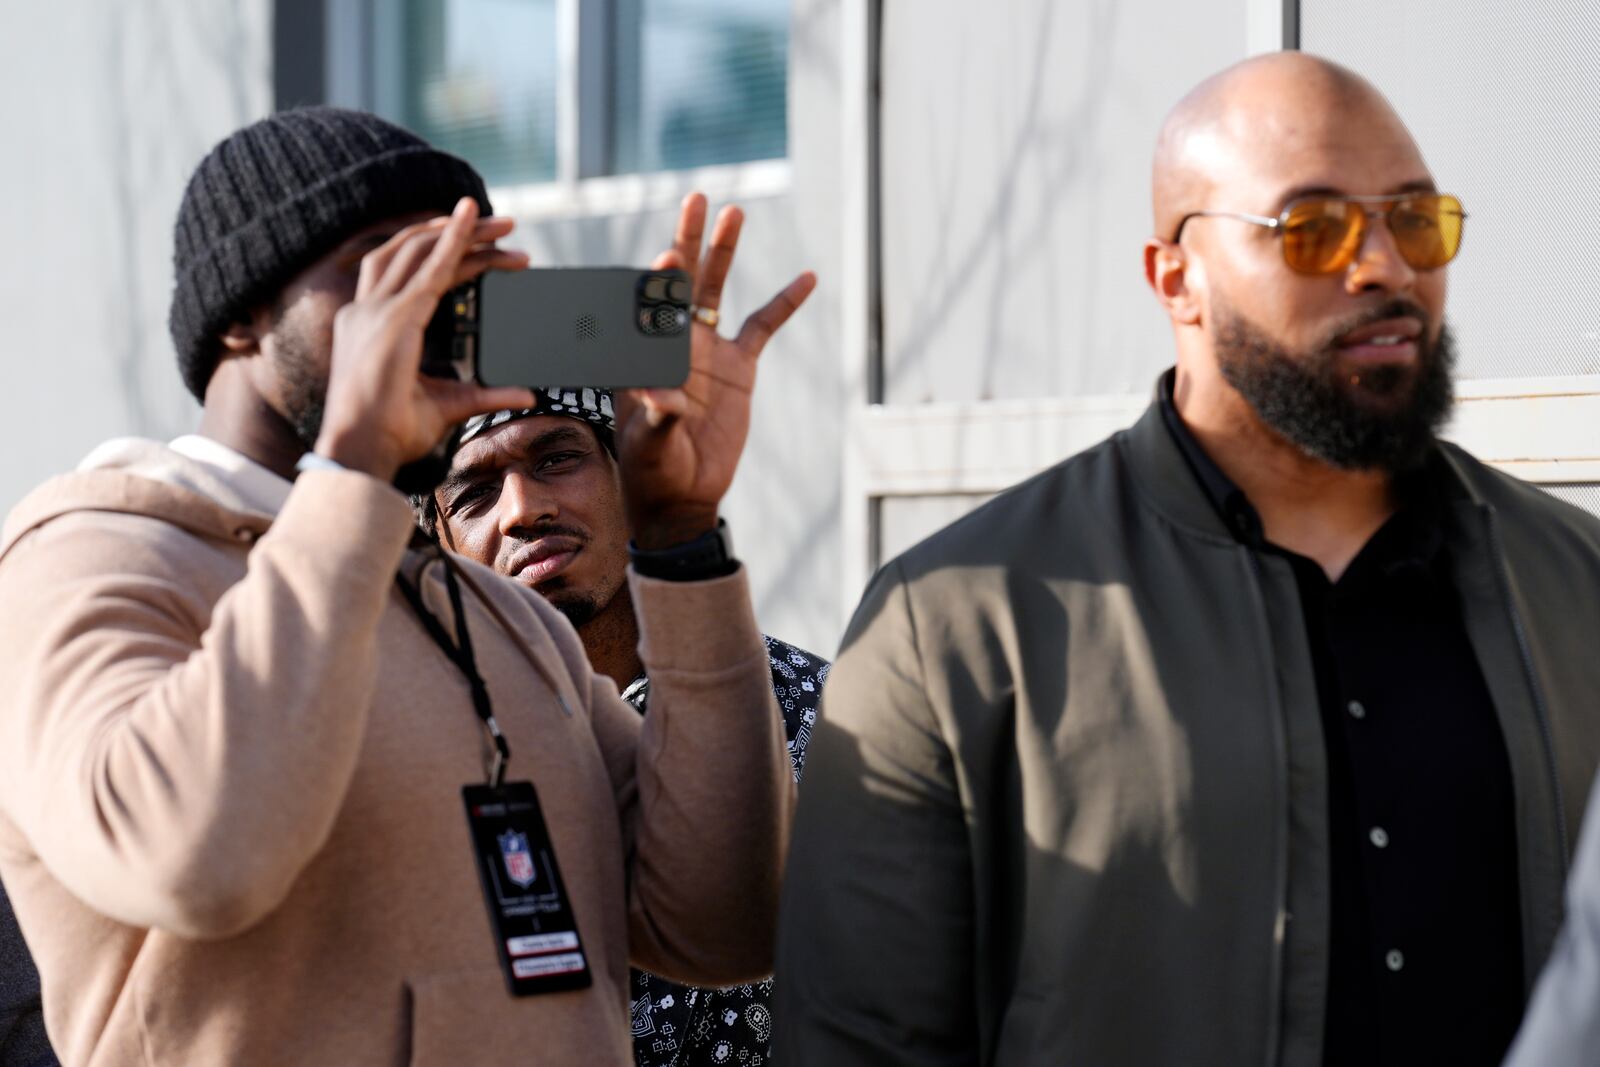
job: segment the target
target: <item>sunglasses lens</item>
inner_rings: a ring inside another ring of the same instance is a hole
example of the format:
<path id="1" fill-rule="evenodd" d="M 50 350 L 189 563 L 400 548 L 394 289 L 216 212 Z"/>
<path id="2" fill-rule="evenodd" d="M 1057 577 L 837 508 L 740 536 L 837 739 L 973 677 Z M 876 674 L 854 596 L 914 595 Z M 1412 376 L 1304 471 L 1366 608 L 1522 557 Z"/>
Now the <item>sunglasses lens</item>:
<path id="1" fill-rule="evenodd" d="M 1339 270 L 1349 263 L 1359 248 L 1365 216 L 1359 205 L 1336 199 L 1309 199 L 1296 202 L 1289 207 L 1283 229 L 1283 253 L 1288 266 L 1299 272 L 1317 274 Z"/>
<path id="2" fill-rule="evenodd" d="M 1460 201 L 1456 197 L 1445 195 L 1430 195 L 1399 201 L 1389 215 L 1388 222 L 1399 252 L 1409 265 L 1420 270 L 1435 269 L 1451 261 L 1459 250 L 1462 237 L 1464 215 Z"/>

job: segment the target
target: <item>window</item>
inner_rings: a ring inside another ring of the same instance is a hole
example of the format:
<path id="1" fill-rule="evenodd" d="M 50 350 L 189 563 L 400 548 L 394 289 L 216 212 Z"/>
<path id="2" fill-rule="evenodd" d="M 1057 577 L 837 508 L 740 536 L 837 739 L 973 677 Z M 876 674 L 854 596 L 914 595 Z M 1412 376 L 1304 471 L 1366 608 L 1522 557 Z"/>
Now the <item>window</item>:
<path id="1" fill-rule="evenodd" d="M 787 151 L 788 0 L 405 0 L 370 5 L 374 108 L 477 166 L 492 186 L 523 185 L 581 178 L 677 170 L 781 158 Z"/>
<path id="2" fill-rule="evenodd" d="M 557 176 L 557 63 L 556 0 L 407 0 L 388 9 L 398 18 L 390 50 L 397 56 L 388 100 L 380 100 L 380 108 L 437 146 L 472 161 L 491 185 L 552 180 Z"/>
<path id="3" fill-rule="evenodd" d="M 782 157 L 786 154 L 787 0 L 617 0 L 611 57 L 613 106 L 610 124 L 609 173 L 669 170 Z"/>

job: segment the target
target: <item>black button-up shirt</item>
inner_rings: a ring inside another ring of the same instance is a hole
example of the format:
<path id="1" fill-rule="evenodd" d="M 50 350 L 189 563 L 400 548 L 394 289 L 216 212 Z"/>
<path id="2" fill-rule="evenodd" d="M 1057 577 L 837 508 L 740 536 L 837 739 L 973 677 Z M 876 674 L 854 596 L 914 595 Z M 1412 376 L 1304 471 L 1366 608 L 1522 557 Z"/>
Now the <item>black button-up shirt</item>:
<path id="1" fill-rule="evenodd" d="M 1266 541 L 1257 511 L 1190 435 L 1171 401 L 1171 375 L 1162 382 L 1161 405 L 1166 424 L 1228 528 L 1241 543 L 1288 560 L 1297 580 L 1320 705 L 1328 764 L 1331 865 L 1331 951 L 1324 1052 L 1326 1064 L 1499 1064 L 1523 1011 L 1522 951 L 1513 791 L 1508 755 L 1487 687 L 1466 632 L 1445 546 L 1446 476 L 1436 465 L 1396 483 L 1401 507 L 1361 550 L 1337 582 L 1329 582 L 1320 564 Z"/>

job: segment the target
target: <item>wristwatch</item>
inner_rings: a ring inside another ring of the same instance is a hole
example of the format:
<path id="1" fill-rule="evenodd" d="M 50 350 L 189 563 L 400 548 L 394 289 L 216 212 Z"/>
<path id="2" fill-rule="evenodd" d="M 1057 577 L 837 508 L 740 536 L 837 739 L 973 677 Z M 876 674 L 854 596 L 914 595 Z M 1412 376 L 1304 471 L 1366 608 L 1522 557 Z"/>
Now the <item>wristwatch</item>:
<path id="1" fill-rule="evenodd" d="M 630 540 L 628 547 L 631 562 L 636 572 L 642 576 L 673 581 L 697 581 L 730 575 L 738 569 L 740 562 L 734 557 L 731 536 L 725 520 L 720 518 L 713 529 L 690 541 L 657 550 L 643 550 Z"/>

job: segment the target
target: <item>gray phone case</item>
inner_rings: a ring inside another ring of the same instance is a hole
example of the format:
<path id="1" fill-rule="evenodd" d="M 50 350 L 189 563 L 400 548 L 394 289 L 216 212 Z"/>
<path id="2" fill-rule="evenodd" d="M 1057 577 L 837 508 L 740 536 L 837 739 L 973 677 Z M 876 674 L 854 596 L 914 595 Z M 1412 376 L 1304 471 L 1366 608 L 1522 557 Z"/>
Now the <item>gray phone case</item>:
<path id="1" fill-rule="evenodd" d="M 681 272 L 642 271 L 634 268 L 555 268 L 489 273 L 482 278 L 477 300 L 476 378 L 484 385 L 599 387 L 680 387 L 688 376 L 690 361 L 689 307 L 686 300 L 647 299 L 642 281 L 655 276 L 683 280 Z"/>

